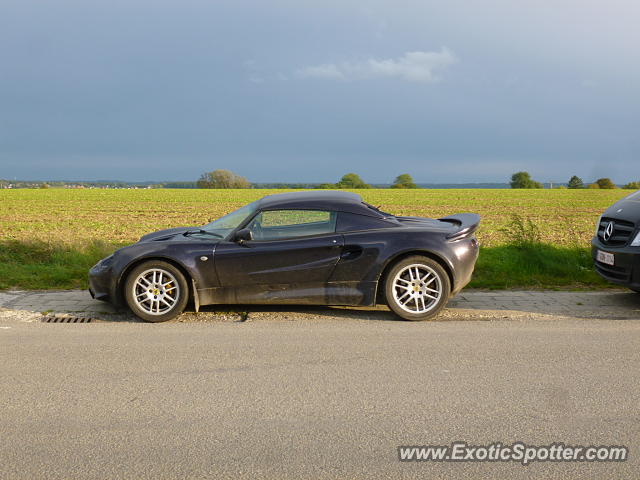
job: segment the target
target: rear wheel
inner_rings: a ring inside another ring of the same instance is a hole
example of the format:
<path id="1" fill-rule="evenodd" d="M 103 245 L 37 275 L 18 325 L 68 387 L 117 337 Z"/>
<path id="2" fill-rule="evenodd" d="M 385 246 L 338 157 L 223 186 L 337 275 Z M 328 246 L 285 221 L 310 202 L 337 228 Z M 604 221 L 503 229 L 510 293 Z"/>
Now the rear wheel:
<path id="1" fill-rule="evenodd" d="M 189 294 L 188 285 L 184 276 L 177 268 L 167 262 L 159 261 L 148 261 L 137 266 L 129 274 L 125 283 L 125 298 L 129 307 L 136 316 L 148 322 L 162 322 L 172 319 L 181 314 L 187 303 Z"/>
<path id="2" fill-rule="evenodd" d="M 436 261 L 430 258 L 421 256 L 411 256 L 400 261 L 389 270 L 385 282 L 385 295 L 388 307 L 403 319 L 414 321 L 428 320 L 436 316 L 447 304 L 450 294 L 451 288 L 449 276 L 442 266 Z"/>

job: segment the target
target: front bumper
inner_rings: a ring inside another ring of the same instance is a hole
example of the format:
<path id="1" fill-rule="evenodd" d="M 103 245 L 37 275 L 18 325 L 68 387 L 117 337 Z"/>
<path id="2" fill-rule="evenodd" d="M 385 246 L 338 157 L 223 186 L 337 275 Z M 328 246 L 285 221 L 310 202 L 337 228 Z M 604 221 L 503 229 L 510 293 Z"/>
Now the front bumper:
<path id="1" fill-rule="evenodd" d="M 90 269 L 88 278 L 89 282 L 89 292 L 94 299 L 113 303 L 117 303 L 117 298 L 113 284 L 111 270 L 111 268 L 103 266 L 99 263 Z"/>
<path id="2" fill-rule="evenodd" d="M 627 287 L 636 290 L 640 290 L 640 247 L 612 247 L 603 245 L 596 236 L 592 241 L 592 256 L 596 272 L 607 281 Z M 615 259 L 614 265 L 607 265 L 597 260 L 597 250 L 613 254 Z"/>

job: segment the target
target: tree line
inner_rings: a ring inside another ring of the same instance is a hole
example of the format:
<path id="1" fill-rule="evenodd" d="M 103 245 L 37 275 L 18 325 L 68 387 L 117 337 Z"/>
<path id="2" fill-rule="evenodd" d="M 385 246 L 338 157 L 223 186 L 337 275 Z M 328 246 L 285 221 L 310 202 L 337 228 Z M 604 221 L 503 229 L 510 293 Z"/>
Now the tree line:
<path id="1" fill-rule="evenodd" d="M 209 189 L 240 189 L 251 188 L 251 184 L 246 178 L 227 170 L 217 170 L 203 173 L 196 183 L 198 188 Z M 313 186 L 313 188 L 320 189 L 368 189 L 373 187 L 368 184 L 356 173 L 347 173 L 335 184 L 326 183 Z M 401 189 L 413 189 L 418 188 L 414 182 L 410 174 L 404 173 L 396 177 L 390 188 Z"/>
<path id="2" fill-rule="evenodd" d="M 239 189 L 252 188 L 252 184 L 246 178 L 227 170 L 221 169 L 203 173 L 196 183 L 197 188 L 212 189 Z M 317 185 L 311 184 L 273 184 L 274 187 L 289 188 L 342 189 L 369 189 L 374 187 L 367 183 L 356 173 L 346 173 L 337 183 L 325 183 Z M 575 175 L 568 180 L 567 184 L 559 184 L 557 188 L 582 189 L 611 189 L 620 188 L 609 178 L 601 178 L 592 183 L 585 184 L 581 178 Z M 511 177 L 510 186 L 514 189 L 541 189 L 545 186 L 540 182 L 533 179 L 528 171 L 515 172 Z M 418 188 L 410 174 L 404 173 L 397 176 L 390 187 L 394 189 L 413 189 Z M 640 190 L 640 181 L 626 183 L 622 189 Z"/>
<path id="3" fill-rule="evenodd" d="M 559 185 L 558 188 L 579 189 L 615 189 L 620 188 L 609 178 L 598 178 L 594 183 L 585 184 L 581 178 L 575 175 L 569 179 L 566 185 Z M 514 189 L 539 189 L 544 188 L 542 183 L 539 182 L 532 179 L 530 174 L 526 170 L 512 174 L 510 185 Z M 622 186 L 623 189 L 640 190 L 640 181 L 633 181 Z"/>
<path id="4" fill-rule="evenodd" d="M 155 188 L 178 188 L 189 189 L 193 188 L 214 189 L 280 188 L 297 189 L 357 189 L 380 188 L 406 189 L 427 188 L 450 188 L 456 186 L 452 184 L 447 187 L 435 185 L 423 185 L 418 187 L 410 174 L 404 173 L 397 176 L 391 185 L 387 184 L 369 185 L 357 173 L 348 173 L 342 176 L 338 182 L 321 184 L 313 183 L 252 183 L 244 177 L 227 170 L 221 169 L 203 173 L 197 181 L 143 182 L 97 181 L 21 181 L 0 179 L 0 189 L 7 188 Z M 634 190 L 640 190 L 640 181 L 632 181 L 620 187 L 609 178 L 600 178 L 592 183 L 585 184 L 581 178 L 575 175 L 570 178 L 566 184 L 558 184 L 556 188 L 583 189 L 614 189 L 618 188 Z M 529 172 L 522 171 L 513 174 L 509 183 L 510 187 L 516 189 L 541 189 L 545 186 L 540 182 L 533 179 Z M 497 184 L 478 188 L 501 188 L 504 184 Z M 459 187 L 464 189 L 464 184 Z"/>

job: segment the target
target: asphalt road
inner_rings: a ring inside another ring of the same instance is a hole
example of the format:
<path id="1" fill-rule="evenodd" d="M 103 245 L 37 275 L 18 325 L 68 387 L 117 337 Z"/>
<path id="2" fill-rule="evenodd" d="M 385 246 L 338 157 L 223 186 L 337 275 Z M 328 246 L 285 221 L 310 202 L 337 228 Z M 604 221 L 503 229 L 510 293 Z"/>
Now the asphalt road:
<path id="1" fill-rule="evenodd" d="M 489 321 L 452 321 L 425 323 L 327 318 L 311 320 L 149 324 L 130 323 L 48 324 L 3 321 L 0 325 L 0 479 L 24 479 L 295 478 L 638 478 L 640 429 L 640 320 L 529 319 Z M 629 445 L 631 458 L 625 463 L 541 463 L 525 466 L 509 463 L 400 463 L 397 459 L 397 445 L 448 444 L 459 439 L 474 444 L 501 442 Z"/>

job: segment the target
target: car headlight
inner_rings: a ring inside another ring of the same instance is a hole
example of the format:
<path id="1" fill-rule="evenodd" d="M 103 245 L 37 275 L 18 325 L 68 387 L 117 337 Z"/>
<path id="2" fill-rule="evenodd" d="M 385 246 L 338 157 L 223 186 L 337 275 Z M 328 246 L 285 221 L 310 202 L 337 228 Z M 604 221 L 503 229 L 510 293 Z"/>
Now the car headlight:
<path id="1" fill-rule="evenodd" d="M 599 232 L 600 226 L 602 219 L 603 215 L 601 215 L 598 219 L 597 224 L 596 222 L 595 235 L 597 237 Z"/>
<path id="2" fill-rule="evenodd" d="M 639 247 L 640 245 L 640 230 L 636 235 L 634 239 L 631 243 L 630 245 L 635 247 Z"/>

